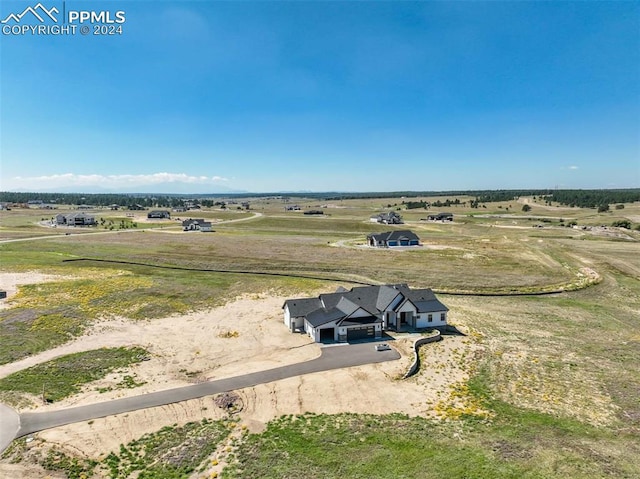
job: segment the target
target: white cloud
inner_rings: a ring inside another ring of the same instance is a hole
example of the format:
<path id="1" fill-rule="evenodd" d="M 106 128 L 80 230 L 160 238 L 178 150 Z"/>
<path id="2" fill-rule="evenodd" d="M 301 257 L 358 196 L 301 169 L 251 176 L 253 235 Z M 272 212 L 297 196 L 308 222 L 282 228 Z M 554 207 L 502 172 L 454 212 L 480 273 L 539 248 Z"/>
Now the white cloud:
<path id="1" fill-rule="evenodd" d="M 134 187 L 145 187 L 159 185 L 184 184 L 199 185 L 218 185 L 229 180 L 220 176 L 193 176 L 182 173 L 159 172 L 159 173 L 135 175 L 101 175 L 97 174 L 83 175 L 71 173 L 29 177 L 13 177 L 3 182 L 3 189 L 7 190 L 22 189 L 36 190 L 75 187 L 98 187 L 102 189 L 126 189 Z"/>
<path id="2" fill-rule="evenodd" d="M 576 170 L 580 168 L 579 167 L 574 165 L 572 165 L 568 167 L 568 169 L 572 170 Z"/>

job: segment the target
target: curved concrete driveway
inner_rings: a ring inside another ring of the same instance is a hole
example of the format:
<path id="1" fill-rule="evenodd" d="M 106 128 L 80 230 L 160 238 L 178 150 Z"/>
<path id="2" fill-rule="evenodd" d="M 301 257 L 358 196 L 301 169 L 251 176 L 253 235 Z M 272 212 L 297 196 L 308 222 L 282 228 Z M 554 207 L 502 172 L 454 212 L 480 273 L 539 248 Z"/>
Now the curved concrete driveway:
<path id="1" fill-rule="evenodd" d="M 313 360 L 229 378 L 210 381 L 203 383 L 94 404 L 41 413 L 24 413 L 18 416 L 16 412 L 0 404 L 0 452 L 7 448 L 13 439 L 42 430 L 64 425 L 147 408 L 160 406 L 253 386 L 296 376 L 335 369 L 396 360 L 400 358 L 400 354 L 395 350 L 383 351 L 376 351 L 373 343 L 331 346 L 322 348 L 321 356 Z"/>
<path id="2" fill-rule="evenodd" d="M 20 417 L 17 412 L 2 404 L 0 404 L 0 455 L 12 441 L 16 437 L 20 427 Z"/>

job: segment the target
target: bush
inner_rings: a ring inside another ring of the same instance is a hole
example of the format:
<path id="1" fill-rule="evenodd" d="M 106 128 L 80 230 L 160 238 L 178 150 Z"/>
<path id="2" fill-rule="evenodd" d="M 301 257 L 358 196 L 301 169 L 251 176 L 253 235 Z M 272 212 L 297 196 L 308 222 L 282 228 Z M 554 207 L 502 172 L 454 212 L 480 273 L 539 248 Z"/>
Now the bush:
<path id="1" fill-rule="evenodd" d="M 631 229 L 631 222 L 628 220 L 617 220 L 619 221 L 614 221 L 612 224 L 613 227 L 618 227 L 622 228 Z"/>

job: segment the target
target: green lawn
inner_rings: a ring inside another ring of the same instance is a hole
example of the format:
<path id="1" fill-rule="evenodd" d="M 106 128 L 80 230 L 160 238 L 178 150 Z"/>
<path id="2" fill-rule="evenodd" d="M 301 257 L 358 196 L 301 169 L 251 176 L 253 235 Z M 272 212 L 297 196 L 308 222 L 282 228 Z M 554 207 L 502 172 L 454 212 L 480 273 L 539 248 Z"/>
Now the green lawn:
<path id="1" fill-rule="evenodd" d="M 222 478 L 330 478 L 425 479 L 466 478 L 470 479 L 507 478 L 633 478 L 638 471 L 638 458 L 627 456 L 637 451 L 628 445 L 632 437 L 620 437 L 580 424 L 504 406 L 500 411 L 500 418 L 492 422 L 463 421 L 443 422 L 397 415 L 375 416 L 342 414 L 338 415 L 306 415 L 298 417 L 284 417 L 269 423 L 266 432 L 245 436 L 236 454 L 238 461 L 224 471 Z M 619 447 L 613 455 L 608 451 Z"/>

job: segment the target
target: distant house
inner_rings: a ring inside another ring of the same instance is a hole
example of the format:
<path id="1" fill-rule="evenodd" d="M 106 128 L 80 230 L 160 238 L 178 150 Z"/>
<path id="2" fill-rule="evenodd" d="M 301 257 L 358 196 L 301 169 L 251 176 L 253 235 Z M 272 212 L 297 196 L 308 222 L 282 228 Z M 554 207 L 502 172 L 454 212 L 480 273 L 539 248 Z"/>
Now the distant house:
<path id="1" fill-rule="evenodd" d="M 303 212 L 304 215 L 322 215 L 325 213 L 321 210 L 308 210 Z"/>
<path id="2" fill-rule="evenodd" d="M 151 210 L 147 215 L 148 219 L 170 219 L 170 212 L 166 210 Z"/>
<path id="3" fill-rule="evenodd" d="M 131 205 L 127 208 L 130 210 L 143 210 L 145 209 L 144 206 L 143 206 L 139 204 L 133 204 L 135 205 Z"/>
<path id="4" fill-rule="evenodd" d="M 241 205 L 242 208 L 246 210 L 249 210 L 250 208 L 250 203 L 248 202 L 242 202 Z"/>
<path id="5" fill-rule="evenodd" d="M 393 211 L 390 211 L 386 213 L 381 213 L 370 217 L 370 221 L 373 222 L 383 224 L 403 224 L 402 216 Z"/>
<path id="6" fill-rule="evenodd" d="M 286 212 L 287 211 L 297 211 L 301 210 L 301 207 L 298 205 L 289 205 L 285 207 Z"/>
<path id="7" fill-rule="evenodd" d="M 93 226 L 97 225 L 95 217 L 82 212 L 83 213 L 65 214 L 60 214 L 56 215 L 55 220 L 56 224 L 60 226 Z"/>
<path id="8" fill-rule="evenodd" d="M 212 232 L 212 222 L 207 222 L 203 219 L 189 219 L 182 222 L 183 231 L 191 231 Z"/>
<path id="9" fill-rule="evenodd" d="M 376 234 L 369 234 L 367 237 L 367 242 L 369 246 L 380 247 L 416 246 L 420 246 L 419 238 L 416 234 L 409 230 L 398 230 Z"/>
<path id="10" fill-rule="evenodd" d="M 117 204 L 112 204 L 108 207 L 112 210 L 118 210 L 120 206 Z"/>
<path id="11" fill-rule="evenodd" d="M 54 209 L 56 208 L 55 203 L 45 203 L 44 201 L 40 200 L 29 200 L 26 205 L 30 208 L 45 209 Z"/>
<path id="12" fill-rule="evenodd" d="M 284 316 L 284 324 L 292 331 L 305 331 L 315 342 L 330 341 L 345 342 L 355 340 L 380 338 L 384 330 L 402 331 L 429 328 L 446 328 L 448 308 L 436 298 L 431 289 L 411 289 L 405 284 L 356 287 L 349 290 L 340 287 L 335 293 L 322 294 L 316 298 L 289 299 L 283 304 Z"/>
<path id="13" fill-rule="evenodd" d="M 427 218 L 428 221 L 436 221 L 449 222 L 453 221 L 453 214 L 451 213 L 437 213 L 439 214 L 432 215 L 428 215 Z"/>

